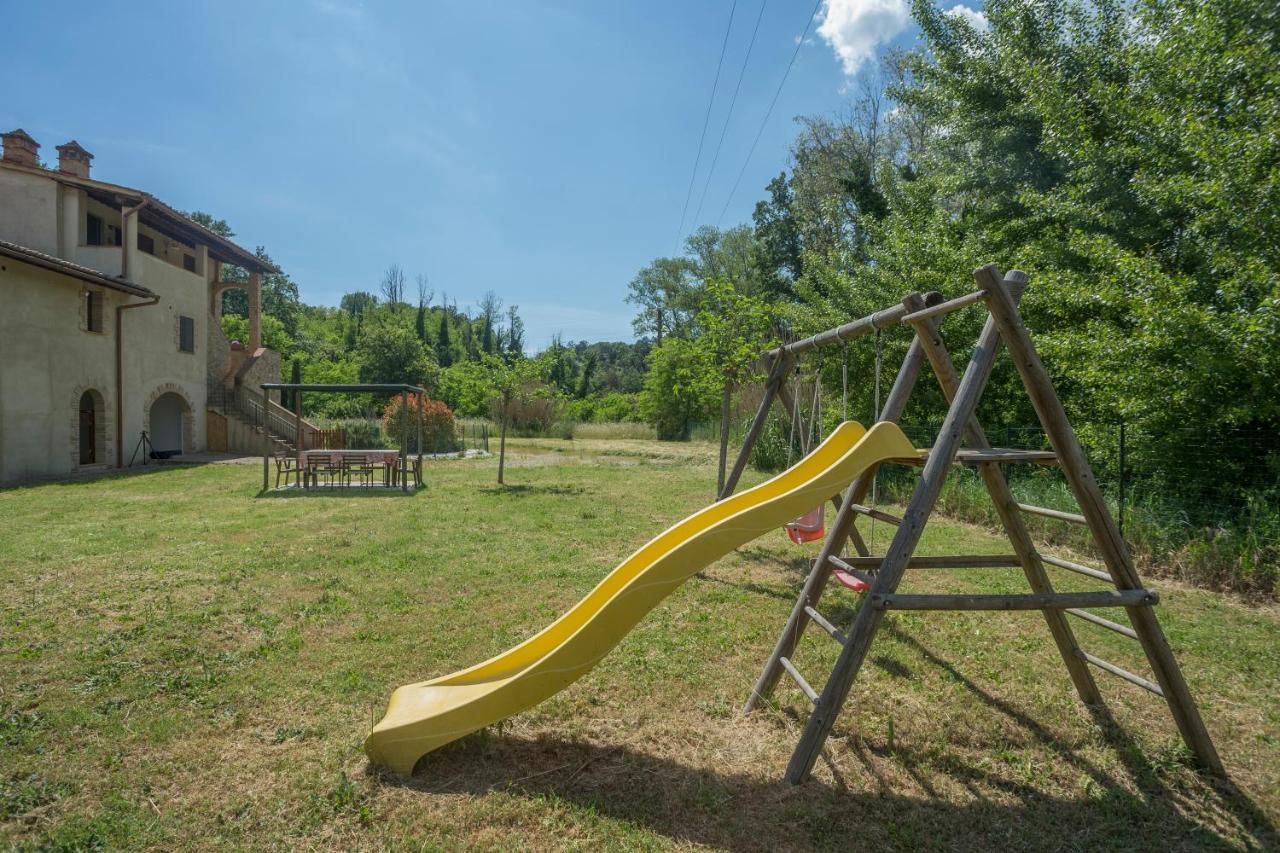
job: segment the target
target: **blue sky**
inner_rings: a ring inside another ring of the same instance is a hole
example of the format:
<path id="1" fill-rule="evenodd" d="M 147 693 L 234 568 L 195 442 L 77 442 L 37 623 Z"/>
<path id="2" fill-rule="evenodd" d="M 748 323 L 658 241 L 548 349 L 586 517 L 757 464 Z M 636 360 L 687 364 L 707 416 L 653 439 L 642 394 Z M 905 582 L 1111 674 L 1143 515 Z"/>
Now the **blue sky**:
<path id="1" fill-rule="evenodd" d="M 530 347 L 542 347 L 555 331 L 570 339 L 630 339 L 630 307 L 624 303 L 627 282 L 651 257 L 674 253 L 682 207 L 732 0 L 696 2 L 591 2 L 587 0 L 368 3 L 310 0 L 294 3 L 8 4 L 5 29 L 24 35 L 1 55 L 0 129 L 24 128 L 42 144 L 41 157 L 53 163 L 55 146 L 73 137 L 95 154 L 94 177 L 146 189 L 177 208 L 205 210 L 228 220 L 245 246 L 263 245 L 297 282 L 307 303 L 336 304 L 344 291 L 374 289 L 389 263 L 429 276 L 433 289 L 466 306 L 491 289 L 522 308 Z M 824 3 L 722 225 L 747 219 L 766 182 L 785 167 L 796 115 L 835 111 L 859 60 L 915 36 L 901 0 L 830 0 Z M 814 0 L 768 0 L 699 222 L 716 223 Z M 739 0 L 690 215 L 696 206 L 758 11 L 758 0 Z"/>

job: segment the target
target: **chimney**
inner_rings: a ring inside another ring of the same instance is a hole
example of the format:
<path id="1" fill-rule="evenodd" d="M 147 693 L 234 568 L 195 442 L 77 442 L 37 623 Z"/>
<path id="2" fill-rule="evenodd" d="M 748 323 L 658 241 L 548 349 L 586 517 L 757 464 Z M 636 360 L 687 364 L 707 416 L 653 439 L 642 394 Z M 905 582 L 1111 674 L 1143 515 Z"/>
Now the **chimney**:
<path id="1" fill-rule="evenodd" d="M 77 141 L 73 140 L 65 144 L 56 147 L 59 158 L 58 171 L 86 179 L 90 176 L 90 164 L 94 156 L 82 147 Z"/>
<path id="2" fill-rule="evenodd" d="M 20 128 L 0 136 L 3 142 L 3 161 L 19 165 L 34 167 L 39 167 L 38 150 L 40 146 L 34 139 Z"/>

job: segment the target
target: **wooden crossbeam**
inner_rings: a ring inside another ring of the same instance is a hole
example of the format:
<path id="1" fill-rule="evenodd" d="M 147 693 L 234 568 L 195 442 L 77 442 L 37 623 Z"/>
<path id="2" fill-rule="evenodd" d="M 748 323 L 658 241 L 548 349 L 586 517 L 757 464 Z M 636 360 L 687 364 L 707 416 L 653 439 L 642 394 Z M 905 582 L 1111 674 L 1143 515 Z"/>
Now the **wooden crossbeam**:
<path id="1" fill-rule="evenodd" d="M 1012 554 L 999 554 L 997 555 L 917 555 L 910 558 L 907 564 L 907 569 L 949 569 L 1018 567 L 1022 565 L 1020 558 Z M 841 567 L 856 568 L 879 568 L 882 557 L 845 557 L 840 561 Z"/>
<path id="2" fill-rule="evenodd" d="M 1110 590 L 1086 592 L 980 595 L 950 594 L 927 595 L 909 594 L 871 594 L 870 604 L 877 609 L 955 611 L 996 610 L 1060 610 L 1090 607 L 1138 607 L 1158 603 L 1158 595 L 1151 590 L 1139 589 L 1135 590 Z"/>
<path id="3" fill-rule="evenodd" d="M 902 521 L 901 517 L 870 507 L 859 504 L 854 504 L 852 508 L 856 512 L 862 515 L 894 525 L 900 525 Z"/>
<path id="4" fill-rule="evenodd" d="M 1006 448 L 963 448 L 956 453 L 955 463 L 969 465 L 978 465 L 986 463 L 1031 464 L 1050 466 L 1058 464 L 1057 455 L 1053 451 Z M 930 451 L 922 448 L 916 458 L 904 458 L 889 460 L 894 464 L 922 466 L 927 460 Z"/>
<path id="5" fill-rule="evenodd" d="M 1017 508 L 1022 512 L 1039 516 L 1068 522 L 1086 526 L 1090 524 L 1085 515 L 1026 504 L 1018 503 Z"/>

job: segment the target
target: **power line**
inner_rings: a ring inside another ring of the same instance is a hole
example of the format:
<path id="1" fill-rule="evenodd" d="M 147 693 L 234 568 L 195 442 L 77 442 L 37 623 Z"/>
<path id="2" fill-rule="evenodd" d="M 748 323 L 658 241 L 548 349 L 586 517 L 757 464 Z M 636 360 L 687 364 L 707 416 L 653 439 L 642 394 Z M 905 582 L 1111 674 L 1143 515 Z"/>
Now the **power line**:
<path id="1" fill-rule="evenodd" d="M 683 235 L 688 206 L 690 202 L 707 130 L 724 58 L 736 8 L 737 0 L 733 0 L 728 23 L 722 43 L 722 46 L 704 119 L 704 123 L 700 137 L 694 166 L 682 211 L 679 229 L 677 235 L 677 252 L 680 239 Z"/>
<path id="2" fill-rule="evenodd" d="M 735 193 L 745 173 L 759 141 L 769 120 L 805 40 L 809 30 L 824 0 L 817 0 L 796 43 L 796 47 L 791 57 L 787 67 L 767 110 L 741 169 L 732 187 L 717 221 L 717 227 L 723 219 Z"/>
<path id="3" fill-rule="evenodd" d="M 696 224 L 700 215 L 718 160 L 736 102 L 745 74 L 767 2 L 767 0 L 762 0 L 754 27 L 725 119 L 722 128 L 695 214 L 693 221 Z"/>

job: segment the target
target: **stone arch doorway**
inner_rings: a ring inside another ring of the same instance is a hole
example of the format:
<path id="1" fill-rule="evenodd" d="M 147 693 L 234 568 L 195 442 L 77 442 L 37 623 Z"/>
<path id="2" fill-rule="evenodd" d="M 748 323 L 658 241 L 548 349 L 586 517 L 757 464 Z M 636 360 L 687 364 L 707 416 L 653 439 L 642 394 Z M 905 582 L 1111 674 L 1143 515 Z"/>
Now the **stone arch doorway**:
<path id="1" fill-rule="evenodd" d="M 168 391 L 158 395 L 148 409 L 148 432 L 152 448 L 156 453 L 179 454 L 192 449 L 191 434 L 192 413 L 190 405 L 182 395 L 172 391 Z"/>
<path id="2" fill-rule="evenodd" d="M 80 396 L 78 403 L 78 416 L 77 457 L 79 465 L 92 465 L 106 462 L 106 450 L 105 446 L 106 430 L 104 403 L 102 395 L 94 389 L 86 389 Z"/>

